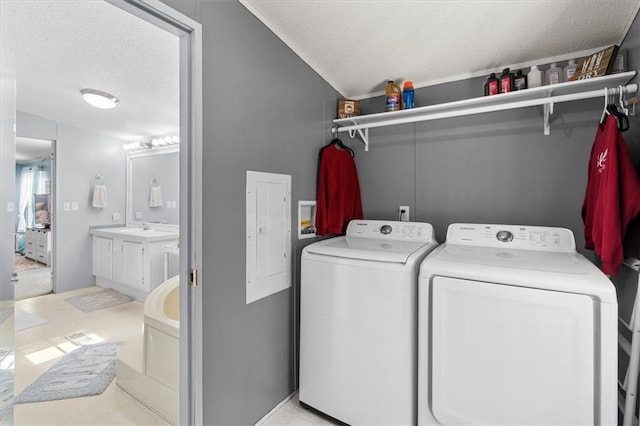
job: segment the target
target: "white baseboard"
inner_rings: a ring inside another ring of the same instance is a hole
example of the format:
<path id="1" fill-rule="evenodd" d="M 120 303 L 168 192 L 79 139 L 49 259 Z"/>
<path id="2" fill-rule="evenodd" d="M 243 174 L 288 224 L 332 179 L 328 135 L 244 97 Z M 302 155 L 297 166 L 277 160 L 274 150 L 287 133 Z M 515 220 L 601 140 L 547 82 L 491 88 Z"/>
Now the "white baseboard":
<path id="1" fill-rule="evenodd" d="M 255 426 L 259 426 L 263 424 L 265 422 L 276 412 L 281 408 L 290 400 L 294 397 L 297 392 L 298 391 L 294 391 L 282 401 L 277 405 L 268 413 L 259 420 L 258 421 L 255 425 Z"/>

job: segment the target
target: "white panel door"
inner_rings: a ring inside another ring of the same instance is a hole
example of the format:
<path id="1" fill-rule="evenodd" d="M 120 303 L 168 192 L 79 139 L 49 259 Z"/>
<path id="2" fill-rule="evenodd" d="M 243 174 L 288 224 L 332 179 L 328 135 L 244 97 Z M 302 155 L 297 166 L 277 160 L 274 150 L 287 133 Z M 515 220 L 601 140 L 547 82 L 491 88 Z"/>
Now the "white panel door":
<path id="1" fill-rule="evenodd" d="M 144 246 L 142 243 L 129 241 L 122 241 L 122 271 L 123 273 L 121 281 L 122 282 L 137 288 L 144 288 L 143 274 L 144 256 Z"/>
<path id="2" fill-rule="evenodd" d="M 596 391 L 595 380 L 597 355 L 594 326 L 596 307 L 589 296 L 442 277 L 435 277 L 432 282 L 431 312 L 432 334 L 431 358 L 432 390 L 431 394 L 433 414 L 441 424 L 492 425 L 580 425 L 594 424 Z"/>
<path id="3" fill-rule="evenodd" d="M 95 236 L 93 238 L 93 275 L 108 279 L 112 279 L 113 265 L 113 240 L 110 238 Z"/>
<path id="4" fill-rule="evenodd" d="M 291 263 L 290 259 L 291 235 L 291 207 L 290 203 L 291 185 L 291 176 L 247 171 L 246 218 L 246 301 L 249 303 L 290 287 L 291 283 Z"/>

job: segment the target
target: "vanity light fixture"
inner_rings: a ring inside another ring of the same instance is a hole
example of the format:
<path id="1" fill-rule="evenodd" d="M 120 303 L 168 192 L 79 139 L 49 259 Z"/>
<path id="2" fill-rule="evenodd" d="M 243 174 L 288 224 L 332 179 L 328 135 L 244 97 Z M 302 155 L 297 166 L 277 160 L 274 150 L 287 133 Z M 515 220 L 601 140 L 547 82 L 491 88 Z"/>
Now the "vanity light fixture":
<path id="1" fill-rule="evenodd" d="M 175 135 L 170 136 L 163 136 L 155 137 L 151 139 L 147 140 L 131 142 L 124 145 L 123 144 L 123 148 L 128 151 L 132 151 L 139 150 L 156 148 L 173 145 L 179 144 L 179 137 Z"/>
<path id="2" fill-rule="evenodd" d="M 110 109 L 115 107 L 119 103 L 119 99 L 113 95 L 108 93 L 93 89 L 89 89 L 85 88 L 80 91 L 84 100 L 91 105 L 98 108 L 103 109 Z"/>

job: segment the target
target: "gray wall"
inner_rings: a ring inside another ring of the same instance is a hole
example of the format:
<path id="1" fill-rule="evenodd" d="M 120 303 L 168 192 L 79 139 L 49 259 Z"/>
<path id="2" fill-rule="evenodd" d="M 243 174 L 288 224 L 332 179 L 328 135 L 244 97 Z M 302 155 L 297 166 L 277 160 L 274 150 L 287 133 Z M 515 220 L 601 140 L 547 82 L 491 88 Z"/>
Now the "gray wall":
<path id="1" fill-rule="evenodd" d="M 125 210 L 125 162 L 126 154 L 122 146 L 125 142 L 101 134 L 44 119 L 37 116 L 19 111 L 17 115 L 17 136 L 55 140 L 55 210 L 57 214 L 54 218 L 53 233 L 56 248 L 54 262 L 55 291 L 59 293 L 90 286 L 95 284 L 92 274 L 91 239 L 89 232 L 89 226 L 106 225 L 112 224 L 112 213 L 119 213 L 124 224 Z M 96 173 L 105 176 L 108 196 L 107 208 L 102 209 L 91 208 L 92 180 Z M 77 211 L 63 211 L 63 203 L 77 201 L 79 206 Z"/>
<path id="2" fill-rule="evenodd" d="M 203 267 L 204 423 L 208 425 L 253 424 L 295 389 L 293 301 L 296 287 L 245 305 L 245 172 L 250 170 L 292 175 L 292 232 L 297 218 L 297 200 L 314 200 L 318 150 L 330 139 L 330 121 L 335 115 L 337 93 L 317 75 L 237 1 L 197 1 L 165 0 L 169 5 L 203 24 L 204 134 Z M 292 236 L 292 250 L 299 255 L 300 242 Z M 299 273 L 293 265 L 295 278 Z"/>
<path id="3" fill-rule="evenodd" d="M 549 136 L 543 136 L 542 112 L 538 107 L 376 129 L 370 132 L 370 150 L 366 153 L 359 148 L 357 159 L 365 217 L 373 219 L 396 219 L 399 205 L 411 205 L 412 220 L 429 222 L 434 225 L 438 241 L 444 241 L 447 227 L 452 222 L 477 222 L 557 226 L 566 227 L 574 231 L 579 247 L 584 243 L 581 213 L 590 149 L 601 112 L 601 100 L 556 105 Z M 478 96 L 482 89 L 483 79 L 473 79 L 419 90 L 416 97 L 425 105 Z M 381 110 L 384 101 L 381 97 L 365 101 L 363 107 L 367 113 Z"/>

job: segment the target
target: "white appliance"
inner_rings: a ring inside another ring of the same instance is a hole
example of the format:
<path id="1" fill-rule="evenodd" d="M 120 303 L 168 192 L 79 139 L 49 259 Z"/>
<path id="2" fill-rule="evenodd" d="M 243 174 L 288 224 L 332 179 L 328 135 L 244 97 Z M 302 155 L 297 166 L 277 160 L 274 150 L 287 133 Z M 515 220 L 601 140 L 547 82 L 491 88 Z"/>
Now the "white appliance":
<path id="1" fill-rule="evenodd" d="M 349 223 L 345 236 L 319 241 L 304 248 L 301 263 L 300 351 L 299 398 L 302 403 L 343 422 L 354 425 L 416 424 L 417 366 L 417 279 L 420 262 L 437 246 L 431 225 L 426 223 L 355 220 Z"/>
<path id="2" fill-rule="evenodd" d="M 421 265 L 419 282 L 418 425 L 617 425 L 617 300 L 614 286 L 601 271 L 575 250 L 575 241 L 571 230 L 545 227 L 471 224 L 451 224 L 445 241 Z"/>

